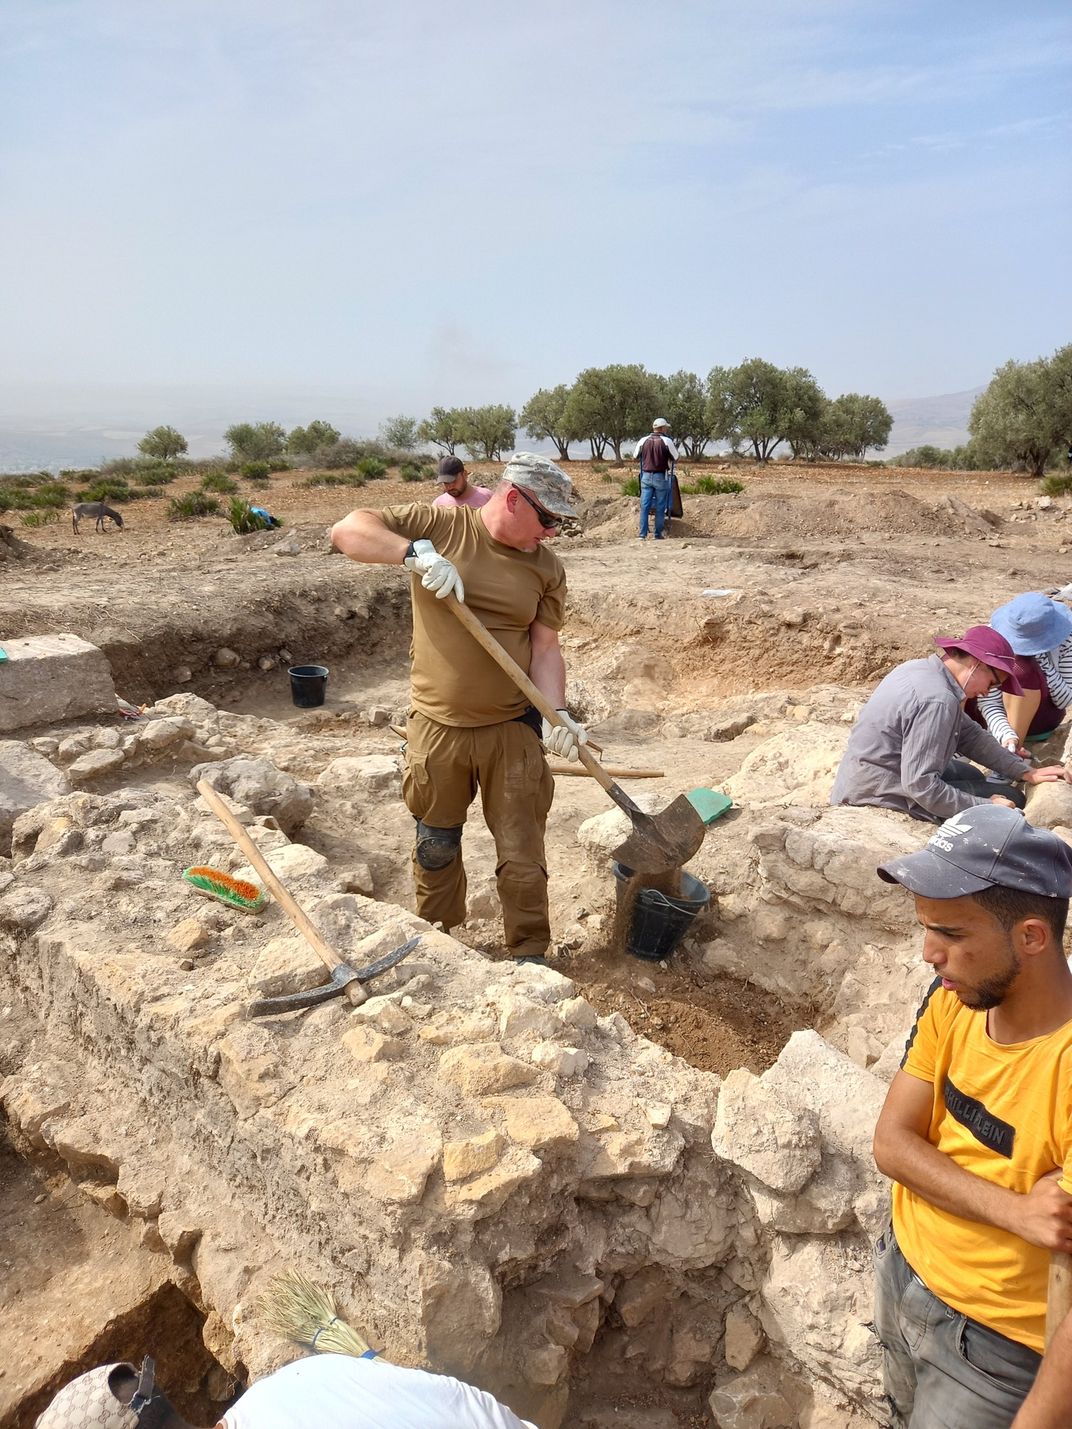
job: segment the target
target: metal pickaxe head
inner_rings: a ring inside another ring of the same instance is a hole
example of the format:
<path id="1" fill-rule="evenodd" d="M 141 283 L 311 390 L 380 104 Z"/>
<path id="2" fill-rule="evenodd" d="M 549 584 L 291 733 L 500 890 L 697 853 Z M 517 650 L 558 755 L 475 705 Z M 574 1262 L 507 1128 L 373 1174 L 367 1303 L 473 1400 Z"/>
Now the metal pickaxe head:
<path id="1" fill-rule="evenodd" d="M 364 968 L 356 969 L 342 961 L 336 965 L 328 982 L 311 989 L 291 994 L 255 1000 L 249 1007 L 247 1016 L 254 1018 L 279 1014 L 316 1006 L 344 993 L 352 983 L 364 984 L 400 962 L 419 944 L 419 935 Z"/>

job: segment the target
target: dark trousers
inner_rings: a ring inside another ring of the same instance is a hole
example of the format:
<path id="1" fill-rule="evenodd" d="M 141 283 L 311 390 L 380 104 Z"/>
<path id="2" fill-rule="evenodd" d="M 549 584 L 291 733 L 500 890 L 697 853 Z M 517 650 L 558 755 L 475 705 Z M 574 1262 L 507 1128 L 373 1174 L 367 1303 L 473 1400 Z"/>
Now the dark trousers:
<path id="1" fill-rule="evenodd" d="M 1024 808 L 1026 797 L 1022 786 L 1006 782 L 998 776 L 989 777 L 969 761 L 959 756 L 955 756 L 941 773 L 943 780 L 958 789 L 973 796 L 988 799 L 996 795 L 1008 798 L 1019 808 Z"/>

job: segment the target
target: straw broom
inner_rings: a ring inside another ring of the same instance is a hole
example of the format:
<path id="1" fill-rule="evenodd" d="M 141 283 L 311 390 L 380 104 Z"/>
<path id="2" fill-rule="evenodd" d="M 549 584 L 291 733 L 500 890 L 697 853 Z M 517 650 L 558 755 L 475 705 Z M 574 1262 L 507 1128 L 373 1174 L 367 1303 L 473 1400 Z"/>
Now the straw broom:
<path id="1" fill-rule="evenodd" d="M 334 1295 L 298 1271 L 288 1271 L 275 1278 L 255 1302 L 253 1307 L 271 1327 L 293 1342 L 317 1353 L 340 1353 L 359 1357 L 370 1351 L 370 1346 L 339 1314 Z"/>

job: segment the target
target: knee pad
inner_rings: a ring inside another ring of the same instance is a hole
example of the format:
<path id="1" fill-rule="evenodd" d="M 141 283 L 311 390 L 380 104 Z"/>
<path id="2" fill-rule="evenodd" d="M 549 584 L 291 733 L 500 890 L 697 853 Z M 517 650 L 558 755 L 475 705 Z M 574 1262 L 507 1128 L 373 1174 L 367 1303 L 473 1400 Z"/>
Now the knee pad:
<path id="1" fill-rule="evenodd" d="M 458 856 L 462 838 L 463 826 L 444 828 L 427 825 L 423 821 L 417 820 L 416 857 L 418 864 L 424 869 L 432 871 L 446 867 Z"/>

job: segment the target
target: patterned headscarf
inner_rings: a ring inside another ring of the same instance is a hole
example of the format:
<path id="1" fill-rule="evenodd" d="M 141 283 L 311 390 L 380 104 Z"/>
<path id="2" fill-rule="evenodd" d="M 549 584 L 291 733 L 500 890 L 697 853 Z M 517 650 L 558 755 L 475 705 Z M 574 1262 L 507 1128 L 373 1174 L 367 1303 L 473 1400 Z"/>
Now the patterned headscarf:
<path id="1" fill-rule="evenodd" d="M 138 1415 L 130 1406 L 120 1402 L 110 1387 L 110 1378 L 116 1369 L 126 1369 L 137 1376 L 134 1365 L 119 1363 L 96 1367 L 67 1384 L 55 1397 L 37 1420 L 36 1429 L 137 1429 Z"/>

